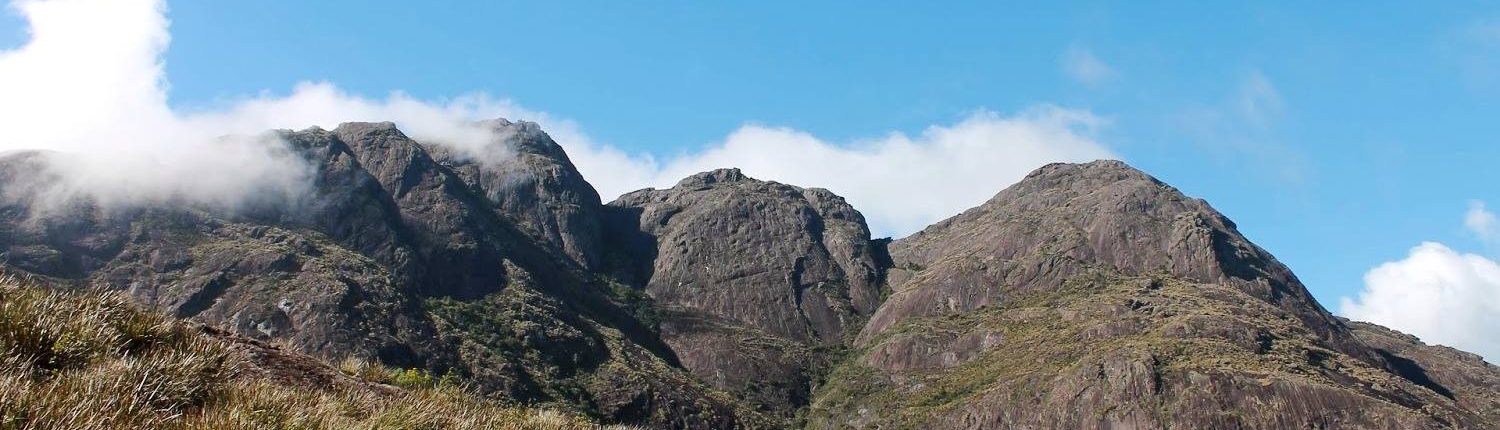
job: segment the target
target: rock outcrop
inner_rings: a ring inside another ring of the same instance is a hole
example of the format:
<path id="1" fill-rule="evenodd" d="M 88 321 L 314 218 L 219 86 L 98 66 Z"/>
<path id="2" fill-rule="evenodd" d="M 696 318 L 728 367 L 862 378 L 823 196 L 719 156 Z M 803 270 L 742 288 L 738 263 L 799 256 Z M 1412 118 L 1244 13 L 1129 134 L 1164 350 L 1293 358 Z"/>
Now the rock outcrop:
<path id="1" fill-rule="evenodd" d="M 1115 160 L 1045 166 L 982 205 L 901 240 L 872 239 L 861 213 L 830 191 L 755 180 L 732 168 L 691 175 L 669 189 L 635 191 L 605 206 L 556 142 L 531 123 L 496 120 L 479 124 L 493 139 L 486 142 L 417 142 L 390 123 L 355 123 L 274 134 L 309 167 L 309 190 L 289 200 L 252 201 L 234 209 L 168 200 L 106 206 L 60 187 L 59 153 L 15 152 L 0 155 L 0 251 L 6 273 L 25 273 L 61 288 L 111 288 L 166 313 L 223 327 L 247 345 L 277 345 L 331 361 L 351 357 L 460 377 L 491 398 L 571 409 L 604 421 L 662 428 L 1184 428 L 1500 428 L 1500 369 L 1469 353 L 1433 346 L 1379 326 L 1342 320 L 1323 309 L 1288 268 L 1239 233 L 1234 223 L 1208 205 Z M 329 382 L 342 377 L 325 369 L 304 376 Z"/>
<path id="2" fill-rule="evenodd" d="M 809 401 L 813 385 L 878 304 L 883 270 L 883 244 L 871 241 L 862 215 L 837 196 L 823 189 L 807 189 L 749 178 L 736 169 L 723 169 L 694 175 L 665 190 L 642 190 L 624 195 L 610 205 L 613 215 L 610 237 L 622 247 L 618 252 L 630 259 L 624 276 L 642 285 L 663 314 L 662 335 L 688 369 L 709 384 L 740 394 L 759 406 L 788 416 Z"/>
<path id="3" fill-rule="evenodd" d="M 598 199 L 558 147 L 532 124 L 497 121 L 488 125 L 509 131 L 492 145 L 516 155 L 482 160 L 414 141 L 390 123 L 347 123 L 331 131 L 280 132 L 280 139 L 305 158 L 313 173 L 312 191 L 298 201 L 232 212 L 169 202 L 149 207 L 100 207 L 85 197 L 57 200 L 39 179 L 52 175 L 45 153 L 15 153 L 0 159 L 0 242 L 8 265 L 62 284 L 124 290 L 140 301 L 177 316 L 217 324 L 250 338 L 282 341 L 299 350 L 333 361 L 350 356 L 375 359 L 388 365 L 463 376 L 484 394 L 525 402 L 553 403 L 610 421 L 693 428 L 745 426 L 764 420 L 725 394 L 694 380 L 655 332 L 634 310 L 645 308 L 641 296 L 624 292 L 585 268 L 598 260 Z"/>
<path id="4" fill-rule="evenodd" d="M 1345 320 L 1357 338 L 1393 363 L 1394 370 L 1409 380 L 1428 387 L 1440 394 L 1451 399 L 1461 407 L 1478 415 L 1491 427 L 1500 426 L 1500 392 L 1495 388 L 1500 386 L 1500 368 L 1475 354 L 1448 347 L 1425 344 L 1414 336 L 1402 333 L 1371 323 Z"/>
<path id="5" fill-rule="evenodd" d="M 1190 198 L 1158 180 L 1116 161 L 1103 161 L 1082 165 L 1054 164 L 1039 169 L 984 204 L 891 244 L 891 254 L 899 266 L 933 270 L 905 270 L 911 275 L 863 332 L 866 338 L 884 330 L 895 320 L 972 310 L 999 303 L 1005 294 L 1054 289 L 1070 278 L 1093 269 L 1130 274 L 1161 272 L 1176 278 L 1208 283 L 1224 283 L 1296 314 L 1317 331 L 1331 337 L 1335 323 L 1284 265 L 1239 234 L 1234 223 L 1199 199 Z"/>
<path id="6" fill-rule="evenodd" d="M 602 256 L 601 204 L 599 195 L 570 162 L 563 149 L 534 123 L 495 119 L 480 124 L 496 137 L 483 147 L 460 150 L 439 146 L 428 148 L 434 157 L 481 194 L 503 213 L 517 220 L 520 226 L 562 252 L 586 269 L 599 269 Z"/>
<path id="7" fill-rule="evenodd" d="M 1439 381 L 1419 377 L 1412 364 L 1365 345 L 1346 325 L 1322 309 L 1285 266 L 1237 233 L 1234 224 L 1211 207 L 1117 161 L 1045 166 L 981 206 L 891 244 L 893 293 L 861 332 L 858 351 L 832 374 L 808 413 L 811 428 L 1363 428 L 1487 428 L 1492 414 L 1455 401 Z"/>

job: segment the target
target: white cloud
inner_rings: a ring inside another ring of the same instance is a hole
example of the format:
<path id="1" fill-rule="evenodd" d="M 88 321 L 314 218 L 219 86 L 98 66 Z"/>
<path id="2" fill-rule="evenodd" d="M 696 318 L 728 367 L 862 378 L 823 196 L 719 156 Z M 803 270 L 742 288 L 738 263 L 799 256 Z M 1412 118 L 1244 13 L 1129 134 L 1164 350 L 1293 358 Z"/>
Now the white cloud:
<path id="1" fill-rule="evenodd" d="M 164 4 L 158 0 L 31 0 L 14 2 L 9 6 L 29 23 L 29 41 L 18 49 L 0 52 L 0 116 L 5 119 L 6 138 L 0 141 L 0 151 L 45 150 L 62 182 L 34 184 L 48 188 L 54 203 L 83 193 L 107 205 L 173 200 L 184 200 L 232 208 L 248 199 L 290 197 L 306 189 L 309 169 L 264 132 L 277 128 L 300 129 L 315 125 L 331 128 L 344 121 L 395 121 L 413 137 L 465 147 L 485 142 L 492 137 L 470 123 L 479 118 L 536 116 L 508 102 L 476 94 L 442 102 L 421 101 L 396 93 L 380 101 L 345 94 L 330 83 L 302 83 L 288 97 L 251 97 L 222 110 L 194 113 L 173 112 L 166 103 L 168 85 L 161 62 L 170 39 Z"/>
<path id="2" fill-rule="evenodd" d="M 1474 200 L 1470 202 L 1469 207 L 1464 219 L 1465 227 L 1473 234 L 1487 245 L 1495 245 L 1500 242 L 1500 221 L 1494 213 L 1488 211 L 1483 201 Z"/>
<path id="3" fill-rule="evenodd" d="M 45 185 L 60 188 L 83 188 L 102 197 L 129 199 L 145 193 L 157 196 L 191 194 L 208 200 L 218 193 L 215 187 L 234 187 L 219 180 L 234 176 L 244 177 L 271 188 L 290 188 L 293 184 L 282 179 L 300 177 L 294 166 L 256 142 L 211 143 L 215 136 L 204 136 L 180 126 L 166 106 L 159 58 L 169 39 L 159 3 L 136 1 L 22 1 L 10 5 L 30 23 L 30 41 L 19 49 L 0 53 L 0 117 L 5 119 L 6 138 L 0 142 L 0 150 L 41 149 L 75 154 L 55 167 L 66 171 L 67 183 Z M 201 177 L 201 181 L 183 181 L 172 190 L 161 190 L 161 177 Z M 231 154 L 246 160 L 227 160 Z"/>
<path id="4" fill-rule="evenodd" d="M 1112 153 L 1089 137 L 1091 130 L 1101 124 L 1101 120 L 1085 112 L 1045 106 L 1010 117 L 983 110 L 954 125 L 930 127 L 917 136 L 895 135 L 838 146 L 797 130 L 753 125 L 740 128 L 720 144 L 705 151 L 665 162 L 655 182 L 664 185 L 691 173 L 717 167 L 739 166 L 747 175 L 799 185 L 825 187 L 845 197 L 867 216 L 876 234 L 907 234 L 982 202 L 1042 164 L 1055 161 L 1081 161 L 1113 157 Z"/>
<path id="5" fill-rule="evenodd" d="M 1064 73 L 1071 78 L 1090 87 L 1097 87 L 1114 78 L 1117 74 L 1110 66 L 1102 61 L 1089 50 L 1078 46 L 1072 46 L 1063 54 L 1062 65 Z"/>
<path id="6" fill-rule="evenodd" d="M 1365 288 L 1355 301 L 1345 297 L 1341 300 L 1340 313 L 1352 319 L 1372 322 L 1420 337 L 1424 342 L 1450 346 L 1479 354 L 1492 361 L 1500 358 L 1500 264 L 1479 255 L 1458 253 L 1439 243 L 1428 242 L 1413 248 L 1405 259 L 1380 265 L 1365 275 Z"/>
<path id="7" fill-rule="evenodd" d="M 1269 78 L 1259 71 L 1253 71 L 1241 82 L 1237 102 L 1237 106 L 1241 115 L 1245 120 L 1258 127 L 1268 126 L 1273 121 L 1280 118 L 1284 109 L 1283 99 Z"/>
<path id="8" fill-rule="evenodd" d="M 242 99 L 221 109 L 191 113 L 174 112 L 166 103 L 167 82 L 161 63 L 170 38 L 161 0 L 28 0 L 12 4 L 30 24 L 32 40 L 17 50 L 0 53 L 0 118 L 10 119 L 0 150 L 45 149 L 67 154 L 65 189 L 90 194 L 109 203 L 184 199 L 228 206 L 265 193 L 296 193 L 304 186 L 308 172 L 275 142 L 255 139 L 218 140 L 224 134 L 256 135 L 271 128 L 300 129 L 314 125 L 330 128 L 347 121 L 392 121 L 416 139 L 466 148 L 491 138 L 468 124 L 473 120 L 500 117 L 537 121 L 556 139 L 606 200 L 636 188 L 669 186 L 688 174 L 719 167 L 742 167 L 750 176 L 800 185 L 826 187 L 845 196 L 868 217 L 877 234 L 905 234 L 976 204 L 1044 163 L 1114 157 L 1091 136 L 1102 121 L 1087 112 L 1045 106 L 1008 116 L 982 110 L 954 124 L 933 126 L 913 137 L 897 133 L 874 139 L 832 143 L 793 129 L 759 125 L 744 125 L 720 142 L 684 155 L 659 160 L 647 154 L 631 154 L 590 139 L 575 123 L 479 93 L 441 101 L 418 100 L 396 92 L 381 100 L 348 94 L 327 82 L 299 83 L 287 97 L 263 95 Z"/>

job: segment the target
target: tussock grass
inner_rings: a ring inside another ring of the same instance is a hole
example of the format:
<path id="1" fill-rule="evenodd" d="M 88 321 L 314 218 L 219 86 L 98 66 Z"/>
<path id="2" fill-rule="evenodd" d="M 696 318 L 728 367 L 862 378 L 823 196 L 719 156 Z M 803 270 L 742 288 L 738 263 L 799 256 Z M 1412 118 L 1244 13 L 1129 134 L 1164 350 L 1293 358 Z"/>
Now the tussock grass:
<path id="1" fill-rule="evenodd" d="M 318 391 L 292 388 L 263 381 L 237 383 L 205 411 L 185 418 L 173 428 L 238 429 L 529 429 L 549 430 L 603 428 L 577 417 L 550 410 L 510 407 L 476 399 L 463 391 L 445 387 L 411 390 L 402 395 L 386 396 L 371 391 Z"/>
<path id="2" fill-rule="evenodd" d="M 366 381 L 400 387 L 400 391 L 344 388 L 291 386 L 253 377 L 253 372 L 239 372 L 247 365 L 229 351 L 228 343 L 186 323 L 138 308 L 120 295 L 106 292 L 67 292 L 32 286 L 13 277 L 0 275 L 0 430 L 189 429 L 589 429 L 602 428 L 579 417 L 555 411 L 512 406 L 474 396 L 455 378 L 434 376 L 420 370 L 390 368 L 351 359 L 338 366 L 345 373 Z"/>

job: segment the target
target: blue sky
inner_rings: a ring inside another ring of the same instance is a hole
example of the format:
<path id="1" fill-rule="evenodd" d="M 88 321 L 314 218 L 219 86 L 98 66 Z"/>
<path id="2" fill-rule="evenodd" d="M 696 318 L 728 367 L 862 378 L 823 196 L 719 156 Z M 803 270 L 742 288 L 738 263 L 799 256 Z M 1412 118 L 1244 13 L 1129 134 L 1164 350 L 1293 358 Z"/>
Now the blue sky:
<path id="1" fill-rule="evenodd" d="M 1214 2 L 1053 3 L 1042 7 L 984 2 L 924 6 L 906 2 L 750 2 L 734 5 L 693 2 L 420 2 L 319 1 L 170 2 L 171 41 L 164 57 L 170 107 L 185 112 L 222 110 L 248 98 L 286 95 L 303 81 L 326 81 L 355 96 L 381 98 L 396 90 L 421 100 L 443 100 L 479 91 L 564 120 L 598 144 L 664 159 L 713 147 L 747 124 L 789 129 L 845 146 L 896 134 L 915 136 L 934 125 L 953 125 L 981 111 L 1013 116 L 1046 105 L 1096 115 L 1086 134 L 1116 155 L 1195 196 L 1204 198 L 1237 222 L 1244 233 L 1288 264 L 1330 309 L 1366 288 L 1365 273 L 1385 263 L 1404 261 L 1411 249 L 1427 240 L 1492 259 L 1497 251 L 1464 222 L 1473 200 L 1500 205 L 1500 57 L 1500 5 L 1492 2 L 1360 2 L 1259 2 L 1231 6 Z M 28 39 L 21 15 L 0 17 L 0 48 L 15 49 Z"/>

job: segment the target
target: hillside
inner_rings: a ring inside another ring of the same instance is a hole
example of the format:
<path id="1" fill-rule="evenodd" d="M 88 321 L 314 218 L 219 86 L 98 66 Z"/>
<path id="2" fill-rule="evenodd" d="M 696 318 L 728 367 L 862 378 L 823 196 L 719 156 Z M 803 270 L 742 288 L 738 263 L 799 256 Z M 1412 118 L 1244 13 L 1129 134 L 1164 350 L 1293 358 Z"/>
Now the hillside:
<path id="1" fill-rule="evenodd" d="M 510 406 L 473 395 L 455 381 L 414 370 L 387 368 L 355 361 L 337 367 L 285 348 L 152 313 L 113 293 L 49 291 L 6 276 L 0 282 L 0 362 L 0 429 L 33 429 L 208 428 L 221 429 L 403 429 L 438 428 L 537 429 L 603 429 L 581 418 L 557 411 Z"/>
<path id="2" fill-rule="evenodd" d="M 1400 356 L 1403 351 L 1372 347 L 1317 303 L 1288 268 L 1238 233 L 1235 224 L 1206 204 L 1117 161 L 1045 166 L 982 205 L 891 244 L 893 293 L 860 334 L 858 354 L 837 369 L 813 406 L 812 427 L 1077 428 L 1489 428 L 1500 418 L 1492 404 L 1459 401 L 1453 390 L 1426 376 L 1426 368 Z M 1496 374 L 1494 365 L 1470 366 L 1479 373 Z M 1449 363 L 1430 360 L 1434 370 Z M 1493 384 L 1472 394 L 1495 391 Z"/>
<path id="3" fill-rule="evenodd" d="M 215 394 L 254 403 L 264 396 L 356 409 L 351 427 L 406 405 L 454 420 L 538 416 L 513 404 L 558 411 L 544 414 L 657 428 L 1500 428 L 1500 369 L 1467 353 L 1427 345 L 1400 333 L 1335 317 L 1317 303 L 1295 275 L 1211 206 L 1118 161 L 1047 165 L 975 208 L 897 241 L 873 238 L 859 210 L 830 191 L 754 179 L 733 168 L 695 174 L 666 189 L 640 189 L 605 205 L 557 144 L 534 124 L 500 119 L 483 123 L 495 136 L 486 148 L 461 148 L 410 139 L 392 123 L 346 123 L 334 129 L 275 132 L 314 172 L 310 191 L 295 202 L 256 202 L 232 210 L 172 200 L 115 208 L 50 187 L 52 152 L 0 154 L 0 248 L 6 268 L 53 289 L 87 291 L 79 297 L 104 297 L 114 309 L 127 300 L 185 322 L 161 322 L 175 333 L 255 357 L 293 357 L 320 381 L 306 385 L 268 365 L 250 373 L 203 370 L 220 394 L 196 393 L 125 421 L 210 414 Z M 112 350 L 69 372 L 126 372 L 135 352 Z M 99 396 L 23 404 L 6 394 L 6 411 L 54 410 Z M 9 287 L 4 306 L 50 295 L 28 288 Z M 174 344 L 151 349 L 166 360 L 191 360 Z M 446 429 L 491 425 L 462 420 L 433 424 Z M 27 371 L 32 384 L 51 384 L 51 373 Z M 306 387 L 336 387 L 338 395 L 309 394 Z M 322 362 L 348 363 L 349 372 L 336 372 Z M 453 406 L 413 406 L 453 398 Z M 401 391 L 389 383 L 419 381 Z"/>

